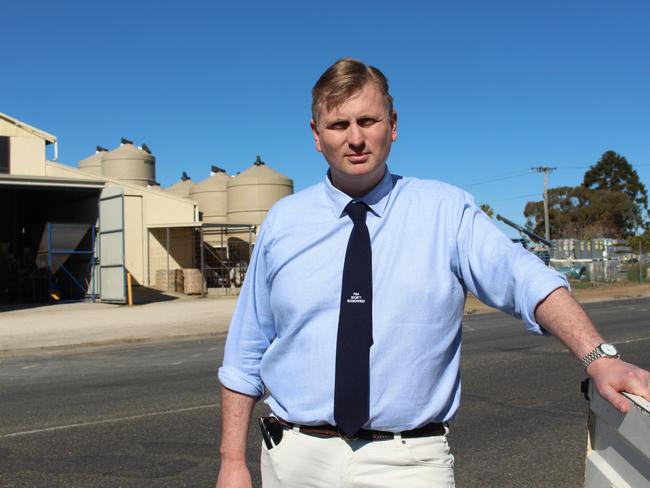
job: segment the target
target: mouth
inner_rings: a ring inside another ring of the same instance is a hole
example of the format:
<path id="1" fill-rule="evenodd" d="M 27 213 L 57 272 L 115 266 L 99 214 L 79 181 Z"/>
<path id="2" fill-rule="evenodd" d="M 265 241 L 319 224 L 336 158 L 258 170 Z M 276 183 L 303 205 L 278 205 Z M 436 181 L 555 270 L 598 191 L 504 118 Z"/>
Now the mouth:
<path id="1" fill-rule="evenodd" d="M 345 155 L 346 158 L 351 162 L 356 164 L 363 163 L 367 161 L 370 155 L 370 153 L 367 152 L 363 153 L 359 153 L 361 154 L 353 153 Z"/>

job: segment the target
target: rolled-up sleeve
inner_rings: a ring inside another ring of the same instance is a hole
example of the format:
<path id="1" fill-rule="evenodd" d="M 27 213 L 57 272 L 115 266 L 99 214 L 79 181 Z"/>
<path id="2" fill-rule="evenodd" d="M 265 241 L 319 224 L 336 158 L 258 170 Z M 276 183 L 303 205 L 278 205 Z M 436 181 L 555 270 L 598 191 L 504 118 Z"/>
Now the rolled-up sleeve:
<path id="1" fill-rule="evenodd" d="M 229 389 L 248 395 L 258 397 L 264 393 L 264 385 L 260 376 L 260 364 L 262 356 L 275 337 L 275 329 L 272 311 L 270 305 L 270 293 L 267 269 L 267 259 L 271 221 L 270 213 L 261 228 L 234 313 L 230 325 L 225 348 L 223 364 L 218 371 L 218 378 L 222 385 Z"/>
<path id="2" fill-rule="evenodd" d="M 493 224 L 491 220 L 474 202 L 472 197 L 465 192 L 461 219 L 456 241 L 457 257 L 457 271 L 465 285 L 475 296 L 485 303 L 515 317 L 522 319 L 527 330 L 533 333 L 541 334 L 545 332 L 535 320 L 535 310 L 539 303 L 557 288 L 564 287 L 570 290 L 569 283 L 563 275 L 548 267 L 536 256 L 526 250 L 519 244 L 515 244 Z"/>

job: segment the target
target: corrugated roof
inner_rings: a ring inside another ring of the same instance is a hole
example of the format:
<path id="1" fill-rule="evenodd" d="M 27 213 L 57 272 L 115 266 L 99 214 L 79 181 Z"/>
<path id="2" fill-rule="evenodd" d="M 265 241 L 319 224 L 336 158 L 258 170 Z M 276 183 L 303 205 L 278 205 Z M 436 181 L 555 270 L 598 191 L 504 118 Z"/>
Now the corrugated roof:
<path id="1" fill-rule="evenodd" d="M 38 137 L 44 139 L 48 143 L 54 143 L 58 140 L 56 137 L 46 132 L 31 126 L 21 121 L 10 116 L 0 112 L 0 117 L 10 123 Z"/>
<path id="2" fill-rule="evenodd" d="M 151 189 L 144 186 L 134 184 L 101 175 L 92 174 L 92 178 L 96 181 L 109 182 L 137 192 L 147 192 L 170 199 L 175 200 L 179 202 L 188 203 L 188 199 L 174 194 L 162 192 L 158 189 Z M 71 174 L 80 176 L 84 180 L 88 179 L 89 174 L 80 169 L 68 165 L 46 160 L 46 167 L 51 166 L 59 170 L 64 170 Z M 36 178 L 40 178 L 38 177 L 24 176 L 25 179 Z M 0 175 L 0 179 L 2 177 L 12 176 L 13 175 Z M 190 198 L 189 202 L 193 202 Z M 55 177 L 47 177 L 50 178 L 57 178 Z"/>
<path id="3" fill-rule="evenodd" d="M 105 186 L 105 182 L 100 180 L 92 179 L 84 179 L 68 178 L 45 176 L 23 175 L 12 175 L 2 174 L 0 177 L 0 187 L 7 186 L 50 187 L 75 188 L 89 188 L 100 189 Z"/>

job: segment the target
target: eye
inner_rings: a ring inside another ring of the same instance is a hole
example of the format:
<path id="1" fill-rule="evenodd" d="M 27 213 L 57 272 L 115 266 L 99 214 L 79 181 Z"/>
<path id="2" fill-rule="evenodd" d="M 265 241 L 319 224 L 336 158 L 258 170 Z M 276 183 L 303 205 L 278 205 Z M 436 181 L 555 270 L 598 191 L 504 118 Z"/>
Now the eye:
<path id="1" fill-rule="evenodd" d="M 329 125 L 328 128 L 334 130 L 344 130 L 348 128 L 349 124 L 347 121 L 338 121 Z"/>
<path id="2" fill-rule="evenodd" d="M 361 127 L 369 127 L 375 124 L 377 121 L 376 119 L 368 117 L 366 117 L 359 119 L 357 123 Z"/>

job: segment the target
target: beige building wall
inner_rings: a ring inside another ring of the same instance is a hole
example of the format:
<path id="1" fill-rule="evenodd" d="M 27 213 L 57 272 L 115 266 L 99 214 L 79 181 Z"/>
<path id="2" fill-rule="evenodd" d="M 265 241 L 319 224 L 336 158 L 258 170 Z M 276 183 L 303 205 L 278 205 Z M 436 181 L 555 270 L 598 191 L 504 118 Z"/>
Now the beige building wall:
<path id="1" fill-rule="evenodd" d="M 45 176 L 45 147 L 47 143 L 56 144 L 56 137 L 10 116 L 0 113 L 0 136 L 10 137 L 10 156 L 10 163 L 9 173 L 13 175 L 26 175 Z"/>
<path id="2" fill-rule="evenodd" d="M 125 198 L 125 260 L 127 269 L 137 283 L 147 286 L 155 285 L 156 273 L 151 273 L 148 267 L 150 262 L 149 255 L 151 244 L 147 246 L 148 234 L 148 227 L 154 225 L 167 225 L 172 226 L 194 222 L 196 202 L 171 194 L 129 183 L 121 182 L 98 175 L 90 175 L 76 168 L 47 160 L 45 168 L 47 176 L 70 178 L 102 180 L 106 182 L 107 186 L 117 185 L 123 187 Z M 178 254 L 178 260 L 176 264 L 180 267 L 189 267 L 192 261 L 186 256 L 191 256 L 191 244 L 186 250 L 177 244 Z"/>
<path id="3" fill-rule="evenodd" d="M 10 137 L 10 163 L 9 174 L 24 175 L 45 176 L 45 140 L 32 137 Z"/>
<path id="4" fill-rule="evenodd" d="M 76 168 L 52 161 L 47 160 L 45 163 L 45 176 L 64 178 L 87 180 L 91 179 L 97 181 L 106 181 L 107 179 L 100 176 L 92 176 Z"/>
<path id="5" fill-rule="evenodd" d="M 8 137 L 18 136 L 18 137 L 26 135 L 24 130 L 7 120 L 0 118 L 0 136 L 10 136 Z"/>

